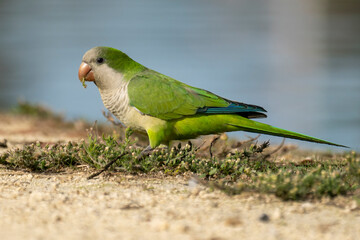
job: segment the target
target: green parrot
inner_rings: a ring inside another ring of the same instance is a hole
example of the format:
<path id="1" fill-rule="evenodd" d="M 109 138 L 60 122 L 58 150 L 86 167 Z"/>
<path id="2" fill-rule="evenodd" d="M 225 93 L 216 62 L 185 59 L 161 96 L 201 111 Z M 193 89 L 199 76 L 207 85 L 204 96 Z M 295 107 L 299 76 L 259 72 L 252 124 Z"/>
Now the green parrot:
<path id="1" fill-rule="evenodd" d="M 202 89 L 193 87 L 150 69 L 138 63 L 119 50 L 108 47 L 96 47 L 87 51 L 84 55 L 77 75 L 82 82 L 87 81 L 94 82 L 98 88 L 105 107 L 125 125 L 135 130 L 147 133 L 151 145 L 145 150 L 150 151 L 161 144 L 169 145 L 170 141 L 175 140 L 192 139 L 202 135 L 212 134 L 235 131 L 244 131 L 283 137 L 343 147 L 345 146 L 275 127 L 251 120 L 253 118 L 259 118 L 266 117 L 264 108 L 257 106 L 229 100 Z"/>

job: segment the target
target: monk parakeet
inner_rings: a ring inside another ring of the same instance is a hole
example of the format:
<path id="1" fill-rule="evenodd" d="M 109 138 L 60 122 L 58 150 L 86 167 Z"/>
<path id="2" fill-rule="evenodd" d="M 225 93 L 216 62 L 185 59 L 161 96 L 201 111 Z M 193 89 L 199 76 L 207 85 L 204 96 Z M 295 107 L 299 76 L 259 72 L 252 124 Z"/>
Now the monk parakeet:
<path id="1" fill-rule="evenodd" d="M 121 51 L 113 48 L 105 47 L 96 47 L 87 51 L 83 57 L 78 74 L 80 80 L 94 82 L 98 88 L 105 107 L 110 111 L 125 125 L 133 129 L 147 133 L 150 145 L 147 149 L 152 149 L 162 144 L 168 145 L 171 140 L 191 139 L 203 135 L 234 131 L 244 131 L 271 135 L 337 146 L 345 146 L 275 127 L 250 119 L 266 117 L 264 108 L 254 105 L 247 104 L 226 99 L 203 89 L 190 86 L 146 67 L 135 61 Z"/>

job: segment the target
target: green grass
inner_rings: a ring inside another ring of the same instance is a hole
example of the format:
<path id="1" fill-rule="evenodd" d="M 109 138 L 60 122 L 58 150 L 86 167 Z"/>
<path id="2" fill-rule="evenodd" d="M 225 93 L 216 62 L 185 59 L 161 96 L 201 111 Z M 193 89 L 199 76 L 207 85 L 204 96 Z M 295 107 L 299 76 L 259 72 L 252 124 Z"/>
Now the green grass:
<path id="1" fill-rule="evenodd" d="M 312 161 L 310 164 L 277 162 L 263 152 L 269 147 L 268 141 L 261 144 L 253 144 L 246 148 L 237 150 L 223 158 L 199 158 L 196 153 L 198 149 L 189 142 L 184 146 L 179 145 L 172 148 L 168 151 L 164 149 L 157 149 L 150 155 L 141 159 L 137 158 L 143 148 L 136 146 L 134 142 L 130 140 L 131 131 L 127 131 L 123 141 L 116 135 L 111 135 L 99 137 L 90 133 L 87 141 L 71 142 L 49 146 L 42 146 L 36 143 L 28 145 L 23 148 L 10 151 L 0 156 L 0 164 L 9 169 L 20 169 L 37 172 L 54 172 L 69 168 L 75 168 L 79 165 L 87 165 L 94 169 L 100 169 L 113 160 L 117 161 L 110 167 L 109 171 L 121 171 L 133 174 L 141 173 L 154 174 L 162 173 L 170 175 L 195 174 L 202 182 L 210 187 L 219 189 L 229 194 L 238 194 L 244 191 L 267 193 L 273 194 L 285 200 L 299 200 L 325 197 L 334 197 L 340 195 L 351 195 L 359 188 L 360 180 L 360 158 L 354 151 L 340 156 L 334 159 Z M 121 159 L 115 159 L 125 153 Z"/>

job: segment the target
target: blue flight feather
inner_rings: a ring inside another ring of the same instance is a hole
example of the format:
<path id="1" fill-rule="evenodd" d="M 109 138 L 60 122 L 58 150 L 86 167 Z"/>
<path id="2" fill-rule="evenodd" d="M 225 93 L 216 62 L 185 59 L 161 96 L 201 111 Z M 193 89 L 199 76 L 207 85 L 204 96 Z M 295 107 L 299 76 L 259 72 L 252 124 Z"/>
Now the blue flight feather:
<path id="1" fill-rule="evenodd" d="M 199 108 L 197 111 L 197 113 L 218 114 L 225 113 L 235 113 L 254 112 L 266 112 L 266 110 L 261 107 L 253 105 L 242 104 L 236 103 L 230 103 L 230 105 L 226 107 L 207 107 Z"/>

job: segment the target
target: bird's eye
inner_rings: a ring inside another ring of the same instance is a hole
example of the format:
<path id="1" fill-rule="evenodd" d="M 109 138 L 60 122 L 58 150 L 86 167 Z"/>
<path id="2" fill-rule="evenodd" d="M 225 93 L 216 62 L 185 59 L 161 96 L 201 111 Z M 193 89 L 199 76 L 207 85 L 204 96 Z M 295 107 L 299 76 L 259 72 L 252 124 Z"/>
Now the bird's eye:
<path id="1" fill-rule="evenodd" d="M 101 58 L 97 58 L 96 60 L 97 64 L 98 62 L 99 64 L 104 62 L 104 58 L 100 57 Z"/>

